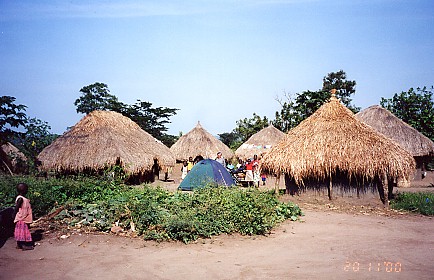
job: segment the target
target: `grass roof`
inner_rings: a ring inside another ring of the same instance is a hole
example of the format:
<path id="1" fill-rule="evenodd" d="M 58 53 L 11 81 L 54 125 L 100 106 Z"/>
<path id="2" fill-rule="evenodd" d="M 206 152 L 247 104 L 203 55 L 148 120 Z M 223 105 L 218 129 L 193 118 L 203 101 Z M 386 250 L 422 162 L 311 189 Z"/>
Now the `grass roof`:
<path id="1" fill-rule="evenodd" d="M 255 154 L 259 155 L 267 153 L 272 147 L 278 143 L 284 138 L 285 134 L 276 128 L 272 125 L 269 125 L 253 135 L 236 150 L 235 153 L 236 156 L 242 158 L 252 158 Z"/>
<path id="2" fill-rule="evenodd" d="M 202 127 L 199 122 L 192 130 L 185 134 L 180 137 L 176 143 L 172 145 L 170 149 L 173 153 L 177 160 L 188 160 L 189 157 L 197 157 L 195 156 L 200 155 L 205 158 L 209 158 L 214 159 L 219 151 L 222 152 L 223 157 L 228 158 L 232 158 L 234 154 L 233 154 L 232 150 Z"/>
<path id="3" fill-rule="evenodd" d="M 98 170 L 112 165 L 119 164 L 123 167 L 125 171 L 131 174 L 137 174 L 151 170 L 155 158 L 161 167 L 174 166 L 175 162 L 175 158 L 167 147 L 138 126 L 137 124 L 130 119 L 118 113 L 110 111 L 93 111 L 87 115 L 68 131 L 58 138 L 41 152 L 38 157 L 41 162 L 41 170 L 74 171 L 80 172 L 87 169 Z"/>
<path id="4" fill-rule="evenodd" d="M 356 119 L 354 115 L 350 110 L 340 103 L 336 97 L 332 96 L 330 100 L 319 108 L 315 113 L 288 132 L 284 139 L 271 149 L 264 157 L 262 161 L 262 167 L 272 172 L 284 172 L 293 178 L 297 184 L 303 184 L 303 179 L 314 178 L 321 180 L 325 180 L 338 173 L 351 177 L 363 178 L 367 180 L 373 180 L 386 174 L 392 178 L 408 178 L 414 172 L 415 162 L 412 156 L 398 144 L 379 133 L 369 126 Z"/>
<path id="5" fill-rule="evenodd" d="M 427 137 L 397 117 L 386 109 L 378 105 L 374 105 L 367 108 L 356 114 L 356 118 L 373 128 L 387 137 L 395 141 L 415 157 L 420 156 L 434 156 L 434 143 Z"/>

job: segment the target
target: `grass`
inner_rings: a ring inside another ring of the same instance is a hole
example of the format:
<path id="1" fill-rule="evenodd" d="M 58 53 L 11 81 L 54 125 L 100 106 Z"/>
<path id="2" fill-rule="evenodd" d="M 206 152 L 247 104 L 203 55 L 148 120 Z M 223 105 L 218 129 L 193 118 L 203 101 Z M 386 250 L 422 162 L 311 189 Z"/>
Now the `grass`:
<path id="1" fill-rule="evenodd" d="M 396 195 L 395 199 L 391 201 L 391 208 L 398 210 L 403 210 L 430 216 L 434 216 L 434 193 L 422 192 L 417 193 L 400 193 Z"/>

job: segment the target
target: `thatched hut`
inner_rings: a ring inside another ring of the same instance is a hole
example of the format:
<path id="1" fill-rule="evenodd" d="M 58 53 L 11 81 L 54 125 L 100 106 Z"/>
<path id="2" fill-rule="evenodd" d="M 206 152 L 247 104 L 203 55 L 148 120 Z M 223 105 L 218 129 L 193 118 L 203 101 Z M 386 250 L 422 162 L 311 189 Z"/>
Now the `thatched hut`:
<path id="1" fill-rule="evenodd" d="M 25 173 L 27 170 L 27 157 L 16 147 L 9 142 L 8 142 L 0 146 L 0 170 L 7 173 L 11 174 L 18 173 Z"/>
<path id="2" fill-rule="evenodd" d="M 191 157 L 195 157 L 199 155 L 206 159 L 207 158 L 214 159 L 219 151 L 222 153 L 223 157 L 227 159 L 232 158 L 234 154 L 233 154 L 232 150 L 202 127 L 199 122 L 192 130 L 185 134 L 180 137 L 176 143 L 172 145 L 170 149 L 175 156 L 178 161 L 188 160 L 190 156 Z"/>
<path id="3" fill-rule="evenodd" d="M 118 113 L 110 111 L 93 111 L 81 119 L 78 123 L 48 146 L 39 154 L 38 158 L 41 163 L 40 170 L 45 171 L 54 170 L 61 173 L 99 171 L 111 166 L 120 166 L 136 181 L 153 181 L 153 176 L 155 169 L 159 170 L 174 166 L 175 159 L 169 148 L 150 135 L 130 119 Z"/>
<path id="4" fill-rule="evenodd" d="M 357 119 L 358 119 L 399 144 L 411 154 L 412 154 L 416 161 L 416 167 L 418 170 L 418 177 L 423 175 L 426 165 L 434 155 L 434 143 L 427 137 L 397 117 L 386 109 L 378 105 L 373 105 L 363 110 L 355 115 Z"/>
<path id="5" fill-rule="evenodd" d="M 332 199 L 332 186 L 338 186 L 344 191 L 364 191 L 369 188 L 378 188 L 383 203 L 387 203 L 383 187 L 386 180 L 389 184 L 389 196 L 393 187 L 392 182 L 397 178 L 407 178 L 413 173 L 415 166 L 414 158 L 399 145 L 355 118 L 354 114 L 349 109 L 342 105 L 333 94 L 330 101 L 321 106 L 315 113 L 288 132 L 284 139 L 274 147 L 264 157 L 262 161 L 262 167 L 274 173 L 283 172 L 286 180 L 287 192 L 291 192 L 293 187 L 315 189 L 324 187 L 328 189 L 329 198 Z"/>
<path id="6" fill-rule="evenodd" d="M 271 148 L 282 140 L 285 134 L 276 128 L 271 124 L 268 127 L 264 128 L 258 132 L 253 135 L 245 142 L 235 151 L 235 155 L 240 158 L 252 158 L 255 154 L 259 155 L 263 155 L 268 152 Z"/>

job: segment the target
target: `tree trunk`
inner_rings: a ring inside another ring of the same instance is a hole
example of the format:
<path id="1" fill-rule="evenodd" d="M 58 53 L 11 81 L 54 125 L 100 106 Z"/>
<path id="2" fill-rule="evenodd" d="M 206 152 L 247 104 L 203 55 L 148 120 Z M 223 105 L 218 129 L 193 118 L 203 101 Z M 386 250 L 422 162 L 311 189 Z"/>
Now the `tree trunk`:
<path id="1" fill-rule="evenodd" d="M 332 176 L 330 176 L 329 181 L 328 190 L 328 194 L 329 200 L 332 200 L 333 198 L 332 183 Z"/>

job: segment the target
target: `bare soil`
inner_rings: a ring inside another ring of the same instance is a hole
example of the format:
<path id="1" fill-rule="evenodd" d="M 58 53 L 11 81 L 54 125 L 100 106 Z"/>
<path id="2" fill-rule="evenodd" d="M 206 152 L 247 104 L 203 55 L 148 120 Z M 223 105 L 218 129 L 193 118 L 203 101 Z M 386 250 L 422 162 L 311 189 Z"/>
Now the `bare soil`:
<path id="1" fill-rule="evenodd" d="M 64 232 L 45 232 L 33 251 L 16 250 L 14 239 L 9 239 L 0 251 L 0 279 L 206 279 L 414 279 L 433 279 L 434 271 L 434 218 L 394 210 L 384 209 L 376 194 L 367 194 L 360 198 L 349 195 L 340 195 L 330 202 L 324 193 L 304 193 L 297 197 L 284 196 L 283 199 L 293 201 L 301 207 L 305 214 L 300 221 L 283 223 L 266 236 L 257 236 L 223 235 L 185 245 L 179 242 L 167 242 L 159 243 L 111 234 L 96 234 L 74 229 Z M 154 183 L 169 189 L 176 189 L 179 182 L 174 181 Z M 433 187 L 419 186 L 399 191 L 434 191 Z M 275 183 L 271 179 L 262 188 L 273 188 Z"/>

